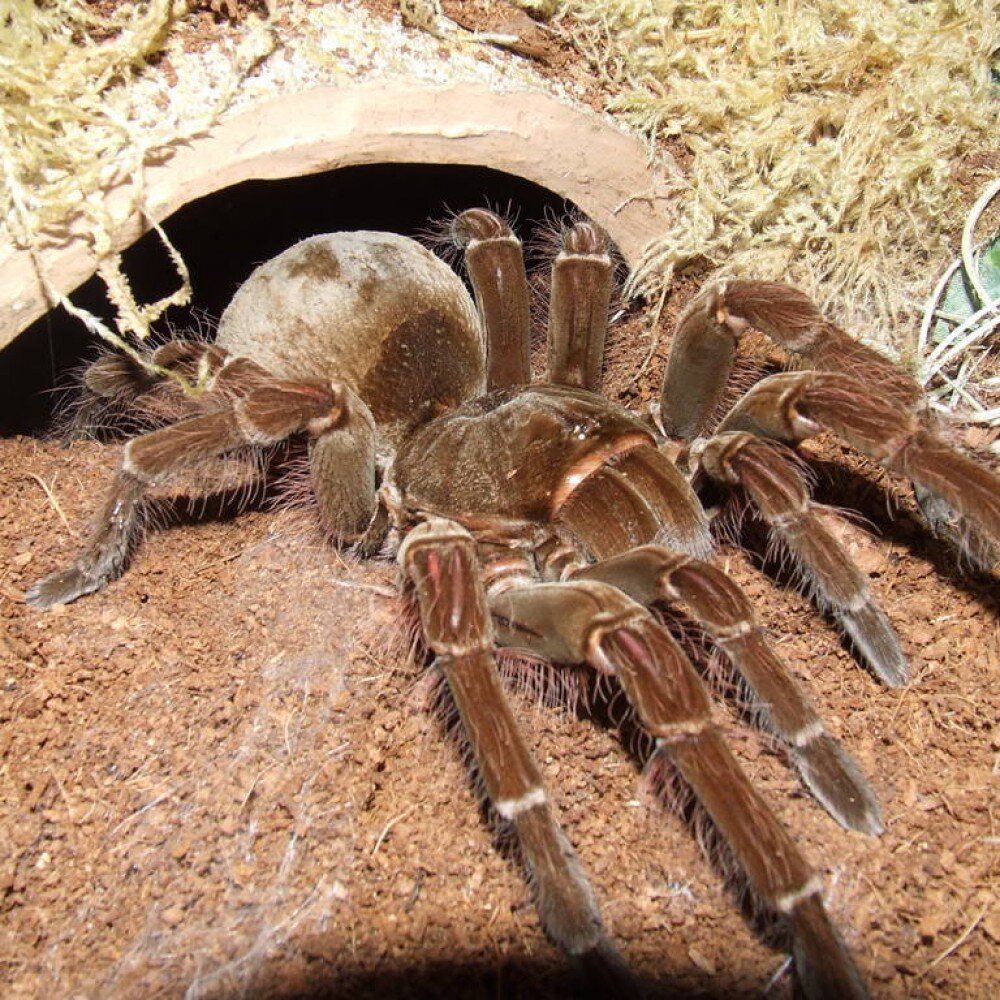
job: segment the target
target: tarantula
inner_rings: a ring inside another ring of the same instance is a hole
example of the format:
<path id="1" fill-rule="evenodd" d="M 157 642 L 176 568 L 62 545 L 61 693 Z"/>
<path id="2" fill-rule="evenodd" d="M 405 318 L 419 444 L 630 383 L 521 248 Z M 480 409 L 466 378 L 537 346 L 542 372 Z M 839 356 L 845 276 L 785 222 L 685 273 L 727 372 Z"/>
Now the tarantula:
<path id="1" fill-rule="evenodd" d="M 710 521 L 695 491 L 707 481 L 744 492 L 824 609 L 838 620 L 863 659 L 889 685 L 906 683 L 907 666 L 891 626 L 810 498 L 799 462 L 786 445 L 827 429 L 915 484 L 934 527 L 951 535 L 971 558 L 993 561 L 1000 532 L 1000 481 L 939 439 L 921 412 L 922 392 L 904 373 L 826 321 L 806 296 L 782 284 L 736 281 L 709 287 L 686 308 L 673 340 L 657 427 L 597 395 L 614 269 L 605 236 L 588 221 L 566 227 L 552 270 L 545 380 L 531 380 L 529 293 L 520 243 L 503 219 L 475 208 L 456 216 L 450 229 L 464 256 L 475 304 L 458 275 L 419 244 L 391 233 L 339 233 L 308 238 L 255 270 L 224 313 L 215 344 L 176 340 L 155 350 L 148 365 L 114 354 L 93 363 L 84 378 L 91 395 L 160 426 L 132 437 L 88 543 L 71 567 L 42 579 L 26 596 L 38 608 L 73 600 L 119 576 L 137 540 L 152 489 L 211 458 L 263 453 L 295 438 L 307 444 L 311 484 L 324 525 L 338 541 L 372 557 L 389 538 L 418 612 L 424 642 L 445 678 L 493 810 L 515 833 L 534 885 L 541 922 L 549 936 L 614 992 L 627 990 L 628 974 L 604 933 L 594 893 L 548 802 L 542 776 L 517 729 L 494 663 L 498 644 L 615 677 L 654 744 L 653 759 L 668 761 L 690 785 L 759 897 L 788 923 L 798 981 L 808 997 L 863 997 L 866 987 L 822 904 L 820 882 L 725 746 L 699 675 L 654 608 L 661 602 L 682 605 L 737 671 L 814 796 L 846 827 L 874 835 L 882 829 L 876 799 L 854 761 L 830 734 L 769 643 L 746 597 L 711 561 Z M 723 397 L 740 334 L 752 326 L 817 369 L 765 377 L 746 393 L 706 438 L 702 437 Z M 688 477 L 665 456 L 666 438 L 685 440 Z"/>

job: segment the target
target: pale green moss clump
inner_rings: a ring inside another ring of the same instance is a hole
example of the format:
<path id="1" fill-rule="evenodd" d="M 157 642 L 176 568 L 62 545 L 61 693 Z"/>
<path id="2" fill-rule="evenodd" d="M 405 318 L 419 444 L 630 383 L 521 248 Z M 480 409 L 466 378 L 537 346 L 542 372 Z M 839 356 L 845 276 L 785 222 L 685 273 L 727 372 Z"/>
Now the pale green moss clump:
<path id="1" fill-rule="evenodd" d="M 998 148 L 1000 104 L 990 65 L 1000 40 L 1000 23 L 993 0 L 926 0 L 916 3 L 867 0 L 560 0 L 555 22 L 598 67 L 612 96 L 607 107 L 655 139 L 677 135 L 690 152 L 676 224 L 649 256 L 642 280 L 667 279 L 673 269 L 702 256 L 731 272 L 792 280 L 809 287 L 824 301 L 854 311 L 853 320 L 899 321 L 916 303 L 931 288 L 937 268 L 955 252 L 964 199 L 954 184 L 953 167 L 972 151 Z"/>
<path id="2" fill-rule="evenodd" d="M 93 197 L 94 192 L 122 182 L 134 186 L 133 205 L 142 208 L 141 172 L 149 147 L 133 124 L 116 113 L 106 96 L 109 89 L 128 80 L 162 44 L 175 13 L 173 0 L 153 0 L 143 5 L 125 3 L 108 15 L 99 15 L 77 0 L 7 0 L 6 26 L 0 37 L 0 149 L 4 180 L 0 193 L 0 212 L 15 241 L 35 251 L 42 240 L 63 238 L 70 221 L 82 217 L 88 224 L 97 258 L 105 258 L 104 275 L 122 319 L 119 325 L 141 335 L 170 302 L 185 300 L 189 290 L 182 262 L 173 255 L 182 278 L 180 291 L 161 303 L 143 307 L 136 305 L 111 253 L 109 222 L 102 197 Z M 102 335 L 121 343 L 93 317 L 79 312 L 80 317 Z M 66 299 L 48 285 L 50 298 L 72 308 Z"/>

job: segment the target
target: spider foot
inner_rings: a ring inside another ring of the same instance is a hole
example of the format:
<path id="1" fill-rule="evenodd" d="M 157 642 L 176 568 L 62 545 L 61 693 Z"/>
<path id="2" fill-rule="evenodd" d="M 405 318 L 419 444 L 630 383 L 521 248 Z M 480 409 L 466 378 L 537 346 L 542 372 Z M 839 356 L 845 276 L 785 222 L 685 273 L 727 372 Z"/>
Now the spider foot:
<path id="1" fill-rule="evenodd" d="M 487 385 L 492 388 L 525 384 L 531 381 L 530 350 L 530 298 L 521 244 L 507 223 L 492 212 L 481 209 L 471 209 L 460 214 L 453 220 L 452 235 L 457 245 L 464 248 L 466 270 L 473 288 L 487 344 Z"/>
<path id="2" fill-rule="evenodd" d="M 859 656 L 883 683 L 890 687 L 904 687 L 909 681 L 909 665 L 903 652 L 897 635 L 885 614 L 872 599 L 856 608 L 830 609 L 834 618 L 849 638 Z"/>
<path id="3" fill-rule="evenodd" d="M 68 568 L 51 573 L 26 590 L 25 597 L 28 604 L 38 608 L 47 608 L 57 604 L 69 603 L 84 595 L 97 591 L 122 574 L 130 545 L 133 524 L 130 518 L 129 523 L 121 524 L 112 523 L 103 525 L 91 545 L 80 554 Z"/>
<path id="4" fill-rule="evenodd" d="M 791 748 L 791 756 L 804 782 L 829 813 L 845 828 L 873 836 L 879 836 L 884 830 L 876 797 L 853 759 L 834 738 L 823 732 L 803 745 Z"/>
<path id="5" fill-rule="evenodd" d="M 795 903 L 788 914 L 794 937 L 793 946 L 796 974 L 803 995 L 810 998 L 836 998 L 840 1000 L 867 1000 L 869 994 L 840 936 L 831 924 L 818 892 L 813 892 Z"/>
<path id="6" fill-rule="evenodd" d="M 812 501 L 805 475 L 793 455 L 778 443 L 743 432 L 717 434 L 710 439 L 695 442 L 691 450 L 704 472 L 720 483 L 743 488 L 780 551 L 787 555 L 806 589 L 822 610 L 832 616 L 850 639 L 858 655 L 885 684 L 894 687 L 905 685 L 910 672 L 896 632 L 872 595 L 865 578 L 833 531 L 837 520 L 832 511 L 822 508 Z"/>
<path id="7" fill-rule="evenodd" d="M 26 591 L 25 600 L 32 606 L 42 608 L 71 602 L 79 597 L 95 591 L 121 575 L 131 548 L 140 530 L 143 487 L 137 478 L 123 471 L 117 476 L 87 545 L 69 568 L 48 575 Z"/>
<path id="8" fill-rule="evenodd" d="M 134 397 L 150 389 L 157 381 L 157 377 L 151 374 L 138 362 L 131 357 L 115 353 L 101 357 L 91 364 L 84 374 L 84 387 L 95 395 L 105 399 L 128 396 Z"/>
<path id="9" fill-rule="evenodd" d="M 44 609 L 54 605 L 70 603 L 80 597 L 99 589 L 113 577 L 109 573 L 94 572 L 96 568 L 79 559 L 69 568 L 52 573 L 36 583 L 25 592 L 25 599 L 30 606 Z"/>
<path id="10" fill-rule="evenodd" d="M 1000 544 L 979 528 L 973 520 L 958 513 L 955 508 L 933 492 L 915 484 L 915 495 L 919 506 L 932 532 L 936 537 L 944 539 L 958 556 L 959 560 L 979 571 L 989 573 L 1000 567 Z"/>

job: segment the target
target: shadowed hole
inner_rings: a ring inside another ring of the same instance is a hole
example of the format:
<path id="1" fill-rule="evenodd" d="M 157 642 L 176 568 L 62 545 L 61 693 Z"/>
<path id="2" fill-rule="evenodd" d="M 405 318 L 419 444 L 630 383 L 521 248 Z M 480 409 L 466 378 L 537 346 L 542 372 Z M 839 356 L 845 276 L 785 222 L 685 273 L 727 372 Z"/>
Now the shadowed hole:
<path id="1" fill-rule="evenodd" d="M 345 168 L 315 175 L 272 181 L 248 181 L 201 198 L 174 213 L 162 225 L 190 268 L 194 294 L 191 306 L 170 308 L 156 328 L 169 338 L 169 328 L 182 331 L 214 324 L 253 268 L 310 235 L 341 230 L 383 230 L 419 237 L 452 212 L 485 205 L 511 218 L 527 249 L 529 267 L 545 221 L 577 211 L 573 205 L 552 192 L 519 177 L 478 167 L 383 164 Z M 77 371 L 95 357 L 103 342 L 85 330 L 79 321 L 57 308 L 38 320 L 0 354 L 0 392 L 7 403 L 0 414 L 0 435 L 41 434 L 48 428 L 61 401 L 55 386 L 74 391 Z M 124 268 L 139 303 L 152 301 L 174 290 L 178 281 L 157 236 L 150 232 L 123 253 Z M 102 281 L 94 276 L 71 295 L 74 303 L 102 317 L 112 329 L 114 311 L 107 300 Z"/>

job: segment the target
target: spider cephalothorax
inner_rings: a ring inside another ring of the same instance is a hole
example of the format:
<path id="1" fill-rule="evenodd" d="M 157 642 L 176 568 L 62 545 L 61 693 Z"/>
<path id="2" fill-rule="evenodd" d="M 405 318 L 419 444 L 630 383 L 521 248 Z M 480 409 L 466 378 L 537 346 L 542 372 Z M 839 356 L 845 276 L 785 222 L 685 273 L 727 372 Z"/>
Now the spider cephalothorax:
<path id="1" fill-rule="evenodd" d="M 922 395 L 906 375 L 826 322 L 807 298 L 784 285 L 737 281 L 702 292 L 681 318 L 664 384 L 658 428 L 597 395 L 613 269 L 602 233 L 585 221 L 568 227 L 553 266 L 546 377 L 531 384 L 528 288 L 519 243 L 502 219 L 474 209 L 453 220 L 477 302 L 448 268 L 412 241 L 382 233 L 333 234 L 304 241 L 254 272 L 225 313 L 215 345 L 174 341 L 152 354 L 157 376 L 129 359 L 104 358 L 85 377 L 90 392 L 156 425 L 127 443 L 121 468 L 86 548 L 70 568 L 41 580 L 27 596 L 38 607 L 64 602 L 103 586 L 123 570 L 152 488 L 211 458 L 262 451 L 293 438 L 307 443 L 312 487 L 324 525 L 341 542 L 371 556 L 390 538 L 418 609 L 424 643 L 447 682 L 492 807 L 517 836 L 547 933 L 616 992 L 626 988 L 627 976 L 604 933 L 593 891 L 548 802 L 542 777 L 517 729 L 495 669 L 496 646 L 522 649 L 559 663 L 581 663 L 617 681 L 654 744 L 653 760 L 669 762 L 689 784 L 765 904 L 788 921 L 800 984 L 810 997 L 865 996 L 862 978 L 823 909 L 819 881 L 725 746 L 699 676 L 653 606 L 679 602 L 742 676 L 763 718 L 818 799 L 842 825 L 873 835 L 882 831 L 878 803 L 856 765 L 825 727 L 765 637 L 745 596 L 711 561 L 711 532 L 696 490 L 706 481 L 744 492 L 825 611 L 837 620 L 871 669 L 888 684 L 904 684 L 908 670 L 894 632 L 842 547 L 813 507 L 798 464 L 785 445 L 828 428 L 916 485 L 923 508 L 973 559 L 994 561 L 1000 533 L 1000 481 L 940 440 L 921 412 Z M 742 331 L 753 325 L 820 369 L 763 378 L 711 429 Z M 688 441 L 686 475 L 666 458 L 667 435 Z"/>

